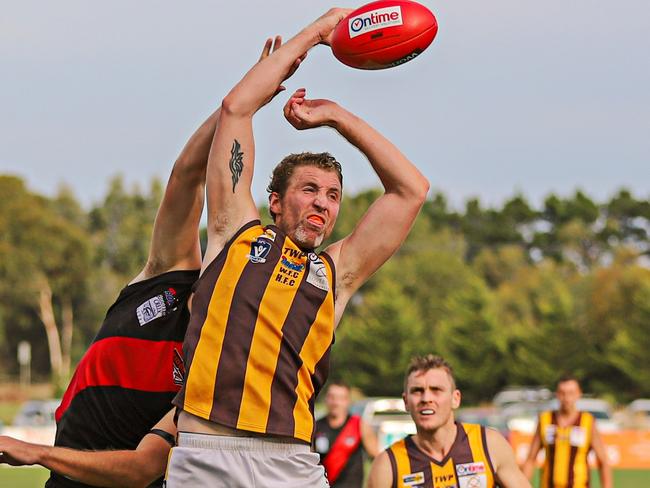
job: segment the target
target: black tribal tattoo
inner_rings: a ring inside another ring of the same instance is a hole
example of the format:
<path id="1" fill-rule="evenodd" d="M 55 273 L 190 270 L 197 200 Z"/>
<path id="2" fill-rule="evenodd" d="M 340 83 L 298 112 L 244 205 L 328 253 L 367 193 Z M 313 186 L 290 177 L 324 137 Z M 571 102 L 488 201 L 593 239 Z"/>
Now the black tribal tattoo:
<path id="1" fill-rule="evenodd" d="M 232 175 L 233 189 L 233 193 L 243 170 L 243 153 L 240 149 L 241 147 L 238 141 L 235 138 L 233 145 L 231 149 L 231 156 L 230 160 L 229 165 Z"/>

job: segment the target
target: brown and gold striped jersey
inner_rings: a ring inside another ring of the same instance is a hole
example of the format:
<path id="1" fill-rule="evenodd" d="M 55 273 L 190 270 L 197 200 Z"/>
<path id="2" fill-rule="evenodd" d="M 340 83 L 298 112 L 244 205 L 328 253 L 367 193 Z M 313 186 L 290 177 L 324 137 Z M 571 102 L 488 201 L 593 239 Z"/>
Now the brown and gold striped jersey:
<path id="1" fill-rule="evenodd" d="M 541 414 L 539 420 L 539 430 L 542 444 L 545 449 L 545 458 L 540 485 L 543 488 L 589 488 L 589 468 L 587 458 L 591 445 L 591 441 L 594 418 L 590 413 L 581 411 L 573 425 L 563 427 L 557 426 L 557 411 L 546 411 Z"/>
<path id="2" fill-rule="evenodd" d="M 430 457 L 417 447 L 411 435 L 393 444 L 387 449 L 392 469 L 393 477 L 392 488 L 494 488 L 495 484 L 493 467 L 488 453 L 485 428 L 476 424 L 457 423 L 457 435 L 452 447 L 443 460 L 438 461 Z"/>
<path id="3" fill-rule="evenodd" d="M 334 335 L 334 264 L 326 253 L 304 252 L 276 226 L 262 227 L 259 221 L 252 221 L 242 227 L 207 268 L 196 284 L 191 317 L 183 348 L 187 372 L 185 383 L 173 403 L 193 415 L 230 427 L 260 433 L 293 437 L 310 443 L 314 425 L 313 410 L 314 400 L 326 379 L 329 367 L 329 353 Z"/>

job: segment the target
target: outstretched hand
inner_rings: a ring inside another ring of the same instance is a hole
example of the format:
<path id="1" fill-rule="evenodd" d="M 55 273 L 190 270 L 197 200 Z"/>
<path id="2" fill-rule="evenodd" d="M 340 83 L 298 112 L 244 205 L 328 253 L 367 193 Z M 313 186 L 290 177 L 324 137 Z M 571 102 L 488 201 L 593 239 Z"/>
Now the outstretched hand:
<path id="1" fill-rule="evenodd" d="M 340 108 L 337 104 L 329 100 L 323 99 L 318 99 L 310 100 L 305 98 L 306 92 L 306 88 L 300 88 L 293 94 L 284 107 L 284 115 L 288 122 L 298 130 L 302 130 L 324 126 L 334 126 L 336 111 Z"/>
<path id="2" fill-rule="evenodd" d="M 282 45 L 282 37 L 276 34 L 275 38 L 268 38 L 265 43 L 258 62 L 260 62 L 269 56 L 273 52 L 279 49 Z M 284 78 L 285 81 L 293 75 L 307 55 L 306 53 L 296 60 L 289 70 Z M 265 105 L 271 101 L 280 93 L 286 89 L 285 85 L 280 85 L 276 91 L 264 104 Z"/>
<path id="3" fill-rule="evenodd" d="M 339 22 L 349 15 L 354 10 L 347 8 L 332 8 L 316 20 L 313 25 L 317 28 L 321 44 L 330 45 L 333 31 Z"/>

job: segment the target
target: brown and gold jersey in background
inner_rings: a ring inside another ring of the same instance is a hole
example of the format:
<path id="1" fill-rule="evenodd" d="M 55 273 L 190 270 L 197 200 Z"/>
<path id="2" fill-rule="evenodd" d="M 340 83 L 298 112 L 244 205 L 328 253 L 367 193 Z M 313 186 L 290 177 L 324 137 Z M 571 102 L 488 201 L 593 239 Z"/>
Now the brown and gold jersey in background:
<path id="1" fill-rule="evenodd" d="M 541 414 L 539 420 L 539 430 L 542 444 L 545 449 L 545 457 L 540 486 L 544 488 L 589 488 L 589 468 L 587 458 L 591 445 L 591 441 L 594 418 L 590 413 L 581 411 L 573 425 L 562 427 L 557 426 L 557 411 L 546 411 Z"/>
<path id="2" fill-rule="evenodd" d="M 457 435 L 452 447 L 443 460 L 438 461 L 430 457 L 417 447 L 411 435 L 393 444 L 387 450 L 392 467 L 393 477 L 392 488 L 495 488 L 494 472 L 487 448 L 485 427 L 475 424 L 456 423 L 457 427 Z"/>
<path id="3" fill-rule="evenodd" d="M 329 367 L 329 353 L 334 335 L 334 268 L 331 258 L 325 253 L 304 252 L 275 226 L 262 227 L 258 220 L 244 225 L 207 268 L 195 286 L 191 317 L 183 348 L 187 372 L 185 384 L 174 401 L 175 405 L 192 414 L 229 427 L 260 433 L 288 436 L 310 443 L 314 426 L 313 411 L 314 400 L 326 379 Z"/>

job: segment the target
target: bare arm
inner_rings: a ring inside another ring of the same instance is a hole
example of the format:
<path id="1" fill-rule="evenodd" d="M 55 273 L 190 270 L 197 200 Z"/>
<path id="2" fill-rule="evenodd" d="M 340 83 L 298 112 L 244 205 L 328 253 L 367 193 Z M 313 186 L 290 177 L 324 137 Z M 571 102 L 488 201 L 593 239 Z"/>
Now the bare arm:
<path id="1" fill-rule="evenodd" d="M 592 449 L 593 449 L 597 459 L 599 474 L 602 488 L 613 488 L 613 482 L 611 468 L 608 460 L 605 446 L 594 422 L 592 429 Z"/>
<path id="2" fill-rule="evenodd" d="M 495 430 L 487 428 L 486 431 L 486 437 L 489 454 L 493 464 L 496 479 L 502 488 L 532 488 L 530 482 L 518 466 L 512 448 L 501 434 Z"/>
<path id="3" fill-rule="evenodd" d="M 393 476 L 392 468 L 389 457 L 386 451 L 384 451 L 377 456 L 373 462 L 371 468 L 366 486 L 366 488 L 391 488 L 392 484 Z"/>
<path id="4" fill-rule="evenodd" d="M 226 242 L 245 222 L 259 217 L 251 192 L 255 153 L 252 120 L 253 115 L 277 92 L 283 81 L 293 73 L 309 49 L 320 42 L 326 42 L 335 26 L 349 11 L 342 9 L 333 9 L 300 32 L 270 56 L 251 68 L 242 79 L 223 100 L 218 129 L 213 140 L 208 164 L 207 181 L 208 228 L 208 248 L 204 262 L 208 263 L 216 256 Z"/>
<path id="5" fill-rule="evenodd" d="M 384 186 L 384 194 L 372 204 L 350 235 L 328 247 L 327 251 L 335 261 L 337 268 L 337 323 L 348 300 L 354 293 L 399 247 L 407 235 L 427 195 L 429 183 L 417 168 L 386 138 L 360 118 L 330 100 L 307 100 L 305 89 L 299 89 L 285 106 L 285 117 L 297 130 L 330 125 L 365 155 Z"/>
<path id="6" fill-rule="evenodd" d="M 168 455 L 171 445 L 158 435 L 148 434 L 142 440 L 135 450 L 107 451 L 83 451 L 28 443 L 4 436 L 0 436 L 0 462 L 16 466 L 39 464 L 62 475 L 90 485 L 110 487 L 145 487 L 164 474 Z M 154 427 L 175 436 L 176 428 L 173 422 L 173 409 Z"/>
<path id="7" fill-rule="evenodd" d="M 373 458 L 377 456 L 379 452 L 379 445 L 377 437 L 370 425 L 363 421 L 361 421 L 361 439 L 364 449 L 369 456 Z"/>
<path id="8" fill-rule="evenodd" d="M 148 259 L 144 268 L 132 283 L 146 279 L 167 271 L 182 269 L 198 269 L 201 264 L 201 258 L 199 236 L 199 224 L 203 208 L 207 167 L 211 144 L 217 127 L 221 110 L 220 108 L 207 118 L 189 139 L 175 163 L 155 219 Z M 259 61 L 268 57 L 272 49 L 278 49 L 281 44 L 281 38 L 277 35 L 274 40 L 270 38 L 266 40 Z M 280 92 L 284 87 L 279 87 Z"/>
<path id="9" fill-rule="evenodd" d="M 542 446 L 541 441 L 540 424 L 539 421 L 530 446 L 528 456 L 522 467 L 522 470 L 526 477 L 530 480 L 532 479 L 535 470 L 537 457 L 540 450 Z"/>

